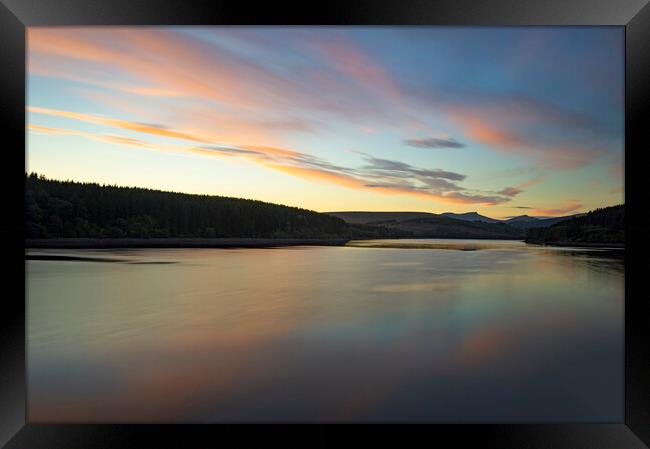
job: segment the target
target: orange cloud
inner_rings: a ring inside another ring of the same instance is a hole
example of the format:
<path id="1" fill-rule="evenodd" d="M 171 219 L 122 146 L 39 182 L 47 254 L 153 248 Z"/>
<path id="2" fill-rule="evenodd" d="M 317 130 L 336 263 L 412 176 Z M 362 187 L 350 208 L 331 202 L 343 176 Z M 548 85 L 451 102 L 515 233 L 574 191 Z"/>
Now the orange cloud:
<path id="1" fill-rule="evenodd" d="M 577 201 L 566 201 L 563 206 L 556 208 L 543 208 L 533 209 L 532 215 L 553 216 L 561 216 L 576 211 L 582 207 L 581 203 Z"/>
<path id="2" fill-rule="evenodd" d="M 141 86 L 115 85 L 115 88 L 121 90 L 132 93 L 145 96 L 173 97 L 179 97 L 181 94 L 175 91 L 167 89 L 153 87 Z"/>
<path id="3" fill-rule="evenodd" d="M 370 186 L 367 181 L 350 176 L 323 170 L 293 166 L 273 164 L 266 164 L 267 167 L 302 178 L 322 181 L 355 189 L 367 190 L 379 193 L 393 195 L 403 195 L 412 196 L 448 204 L 476 204 L 493 205 L 497 203 L 489 197 L 474 196 L 461 194 L 454 192 L 445 195 L 437 194 L 423 190 L 415 190 L 409 187 L 395 186 Z"/>
<path id="4" fill-rule="evenodd" d="M 133 131 L 161 136 L 204 143 L 208 143 L 203 138 L 181 132 L 170 130 L 164 127 L 116 119 L 112 119 L 94 115 L 31 106 L 27 108 L 30 112 L 53 116 L 69 118 L 85 122 L 126 129 Z"/>
<path id="5" fill-rule="evenodd" d="M 476 112 L 460 106 L 450 106 L 448 111 L 452 119 L 459 124 L 465 135 L 471 139 L 484 144 L 501 152 L 522 155 L 535 158 L 541 165 L 549 168 L 574 169 L 589 164 L 601 154 L 603 150 L 596 148 L 589 148 L 572 145 L 550 145 L 524 138 L 517 133 L 509 130 L 496 121 L 501 117 L 496 110 L 492 119 L 481 118 Z"/>
<path id="6" fill-rule="evenodd" d="M 539 183 L 544 179 L 541 177 L 537 177 L 524 182 L 512 187 L 506 187 L 497 193 L 499 194 L 513 197 L 523 192 L 523 189 L 534 185 Z"/>
<path id="7" fill-rule="evenodd" d="M 364 182 L 356 178 L 349 176 L 322 170 L 301 167 L 285 165 L 271 164 L 267 164 L 267 167 L 298 177 L 318 180 L 333 184 L 344 186 L 350 188 L 361 189 L 365 187 Z"/>
<path id="8" fill-rule="evenodd" d="M 240 157 L 272 169 L 297 177 L 325 182 L 350 188 L 371 191 L 384 194 L 405 195 L 452 204 L 475 204 L 494 205 L 508 200 L 508 198 L 464 193 L 457 191 L 442 193 L 436 193 L 406 185 L 392 184 L 382 185 L 344 173 L 318 168 L 322 166 L 329 167 L 328 163 L 307 154 L 276 147 L 253 145 L 241 145 L 235 146 L 218 144 L 205 138 L 156 126 L 86 114 L 29 106 L 29 112 L 68 118 L 90 123 L 126 129 L 154 135 L 158 135 L 208 144 L 204 147 L 187 147 L 172 145 L 156 145 L 131 138 L 78 131 L 49 128 L 37 125 L 28 125 L 32 131 L 84 136 L 90 139 L 152 149 L 164 149 L 216 157 Z M 349 169 L 340 168 L 345 172 Z"/>
<path id="9" fill-rule="evenodd" d="M 58 128 L 54 128 L 30 124 L 26 127 L 32 131 L 39 133 L 45 134 L 72 135 L 79 136 L 93 140 L 107 143 L 111 143 L 135 147 L 142 148 L 152 148 L 152 145 L 147 142 L 141 141 L 142 140 L 127 137 L 107 134 L 98 134 L 81 131 Z"/>
<path id="10" fill-rule="evenodd" d="M 504 148 L 507 149 L 512 149 L 525 146 L 521 140 L 502 131 L 496 129 L 489 124 L 474 118 L 465 118 L 466 128 L 465 133 L 471 138 L 486 144 Z"/>
<path id="11" fill-rule="evenodd" d="M 82 66 L 91 73 L 85 79 L 95 79 L 98 74 L 105 77 L 118 70 L 158 87 L 152 89 L 132 87 L 137 93 L 154 94 L 171 93 L 211 100 L 244 109 L 255 110 L 264 102 L 270 108 L 279 102 L 286 103 L 297 95 L 291 83 L 267 70 L 239 59 L 204 42 L 163 30 L 119 28 L 113 29 L 92 29 L 30 28 L 28 42 L 30 58 L 30 69 L 38 64 L 40 73 L 67 78 L 80 76 L 61 67 L 63 57 L 73 62 L 90 62 L 93 66 Z M 58 58 L 48 63 L 46 57 L 52 55 Z M 199 74 L 210 74 L 209 78 Z"/>
<path id="12" fill-rule="evenodd" d="M 342 37 L 309 34 L 307 39 L 300 40 L 321 62 L 318 67 L 306 68 L 296 77 L 281 76 L 264 66 L 220 46 L 167 30 L 122 28 L 29 28 L 28 33 L 29 72 L 75 80 L 148 97 L 201 98 L 213 108 L 202 115 L 196 112 L 206 104 L 197 102 L 190 108 L 176 103 L 172 112 L 177 126 L 221 141 L 255 143 L 272 142 L 281 146 L 282 141 L 268 117 L 278 110 L 299 117 L 304 110 L 317 110 L 343 118 L 353 117 L 361 127 L 403 125 L 419 129 L 427 129 L 421 101 L 395 80 L 388 69 L 379 64 L 361 46 Z M 597 127 L 588 117 L 524 97 L 512 95 L 494 98 L 446 100 L 427 101 L 426 107 L 439 107 L 454 120 L 469 138 L 502 152 L 526 156 L 549 168 L 573 169 L 590 163 L 602 153 L 602 149 L 535 141 L 521 133 L 520 124 L 546 123 L 555 126 L 576 126 L 586 130 Z M 135 81 L 127 83 L 114 82 L 116 75 L 123 75 Z M 306 130 L 304 120 L 286 124 Z M 373 118 L 372 124 L 363 122 L 364 117 Z"/>
<path id="13" fill-rule="evenodd" d="M 543 177 L 539 176 L 537 177 L 529 180 L 519 184 L 515 187 L 522 189 L 530 187 L 539 183 L 543 181 Z"/>
<path id="14" fill-rule="evenodd" d="M 372 61 L 372 59 L 352 42 L 339 36 L 336 37 L 324 38 L 315 41 L 311 40 L 314 47 L 326 60 L 329 66 L 333 67 L 339 72 L 347 76 L 363 87 L 371 89 L 385 94 L 394 100 L 396 104 L 400 104 L 401 93 L 389 73 L 380 66 Z"/>
<path id="15" fill-rule="evenodd" d="M 139 95 L 153 97 L 179 97 L 183 95 L 176 91 L 158 86 L 145 85 L 141 84 L 130 84 L 104 80 L 98 76 L 85 76 L 78 73 L 84 69 L 77 67 L 72 64 L 61 67 L 53 64 L 49 64 L 41 58 L 33 58 L 28 61 L 29 74 L 52 77 L 61 78 L 89 85 L 92 85 Z"/>
<path id="16" fill-rule="evenodd" d="M 297 76 L 282 76 L 262 65 L 216 45 L 169 30 L 114 28 L 30 28 L 28 42 L 29 72 L 85 82 L 142 95 L 155 96 L 176 96 L 218 103 L 219 109 L 228 108 L 238 117 L 246 118 L 251 115 L 272 116 L 278 109 L 299 116 L 306 108 L 348 119 L 353 116 L 360 120 L 367 116 L 381 120 L 384 126 L 394 126 L 399 123 L 422 128 L 426 126 L 407 103 L 390 74 L 353 43 L 341 38 L 311 37 L 301 42 L 322 60 L 322 68 L 307 68 Z M 113 79 L 126 77 L 137 80 L 131 85 L 113 83 Z M 218 125 L 220 121 L 213 119 L 212 126 Z"/>
<path id="17" fill-rule="evenodd" d="M 103 62 L 116 57 L 118 53 L 93 42 L 79 35 L 80 29 L 71 29 L 63 30 L 55 28 L 33 28 L 31 27 L 27 29 L 28 36 L 27 42 L 29 53 L 41 53 L 92 61 Z"/>

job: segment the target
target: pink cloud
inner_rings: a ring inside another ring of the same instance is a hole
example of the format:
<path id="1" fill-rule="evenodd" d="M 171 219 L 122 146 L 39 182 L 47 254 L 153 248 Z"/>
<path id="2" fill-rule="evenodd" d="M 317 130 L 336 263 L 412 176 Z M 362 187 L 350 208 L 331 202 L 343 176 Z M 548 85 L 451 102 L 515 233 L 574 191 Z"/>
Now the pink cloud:
<path id="1" fill-rule="evenodd" d="M 343 39 L 313 36 L 303 44 L 321 59 L 319 67 L 308 66 L 289 76 L 281 76 L 264 66 L 220 46 L 174 32 L 154 29 L 100 28 L 32 28 L 29 32 L 29 73 L 75 80 L 150 97 L 174 97 L 214 102 L 234 116 L 248 114 L 272 121 L 278 110 L 285 114 L 303 117 L 306 110 L 332 115 L 348 122 L 351 118 L 361 122 L 368 118 L 367 124 L 427 128 L 408 105 L 391 75 L 353 43 Z M 131 79 L 123 82 L 114 81 L 115 77 Z"/>
<path id="2" fill-rule="evenodd" d="M 94 115 L 35 107 L 28 107 L 30 112 L 63 117 L 90 123 L 120 128 L 152 135 L 158 135 L 202 143 L 208 143 L 212 146 L 192 147 L 177 145 L 155 145 L 141 140 L 128 137 L 57 128 L 53 128 L 32 124 L 27 125 L 31 131 L 52 134 L 75 135 L 98 141 L 157 150 L 185 152 L 210 157 L 238 157 L 277 171 L 296 177 L 348 188 L 371 191 L 382 194 L 411 196 L 447 204 L 476 204 L 493 205 L 508 201 L 507 197 L 486 195 L 479 193 L 468 193 L 456 190 L 437 192 L 395 182 L 390 176 L 383 175 L 381 170 L 374 174 L 349 168 L 335 166 L 305 153 L 282 148 L 254 145 L 228 146 L 209 141 L 204 137 L 139 123 L 102 117 Z M 415 174 L 424 171 L 399 162 L 385 161 L 398 164 L 404 170 L 409 170 Z M 383 184 L 376 184 L 373 179 L 377 177 L 385 176 L 387 182 Z M 447 171 L 429 171 L 434 174 L 439 173 L 450 176 Z M 459 189 L 456 185 L 446 183 L 454 189 Z"/>
<path id="3" fill-rule="evenodd" d="M 503 153 L 520 155 L 534 159 L 540 165 L 545 168 L 562 169 L 575 169 L 589 164 L 604 154 L 602 148 L 586 147 L 575 144 L 551 144 L 528 137 L 519 132 L 511 130 L 512 123 L 504 124 L 515 118 L 508 118 L 513 111 L 488 110 L 482 111 L 480 107 L 450 106 L 449 111 L 450 117 L 458 124 L 467 137 Z"/>
<path id="4" fill-rule="evenodd" d="M 435 99 L 424 99 L 416 92 L 406 92 L 386 67 L 380 64 L 358 44 L 343 37 L 325 33 L 311 33 L 304 39 L 297 39 L 304 31 L 292 30 L 292 47 L 288 51 L 310 59 L 310 63 L 296 69 L 296 73 L 281 75 L 260 63 L 229 51 L 226 47 L 167 30 L 122 28 L 29 28 L 29 73 L 76 80 L 152 99 L 169 98 L 179 100 L 171 106 L 165 104 L 164 110 L 174 123 L 223 141 L 244 143 L 243 137 L 249 136 L 257 143 L 281 144 L 284 134 L 314 130 L 311 113 L 326 115 L 365 129 L 372 127 L 427 130 L 432 112 L 448 116 L 468 138 L 500 152 L 531 159 L 544 168 L 559 169 L 575 169 L 589 164 L 603 154 L 603 149 L 572 141 L 558 143 L 530 137 L 521 129 L 541 123 L 558 128 L 574 128 L 593 132 L 599 125 L 586 115 L 534 100 L 523 95 L 483 96 L 440 93 Z M 231 37 L 257 50 L 268 50 L 271 45 L 257 34 L 234 30 Z M 279 111 L 290 119 L 278 118 Z M 193 125 L 188 117 L 197 118 Z"/>
<path id="5" fill-rule="evenodd" d="M 30 124 L 26 127 L 31 131 L 38 133 L 45 134 L 70 135 L 83 137 L 89 139 L 107 143 L 111 143 L 135 147 L 142 148 L 152 148 L 152 145 L 141 140 L 123 136 L 107 134 L 100 134 L 74 130 L 48 127 Z"/>
<path id="6" fill-rule="evenodd" d="M 107 118 L 95 115 L 39 107 L 29 106 L 28 111 L 32 113 L 43 114 L 58 117 L 68 118 L 90 123 L 125 129 L 138 132 L 178 139 L 186 140 L 203 143 L 207 143 L 204 138 L 186 133 L 168 129 L 162 126 L 140 123 L 131 121 Z"/>
<path id="7" fill-rule="evenodd" d="M 566 201 L 563 206 L 555 208 L 541 208 L 533 209 L 531 213 L 532 215 L 551 216 L 560 216 L 568 214 L 572 212 L 577 212 L 582 206 L 581 202 L 576 201 L 572 200 L 570 201 Z"/>

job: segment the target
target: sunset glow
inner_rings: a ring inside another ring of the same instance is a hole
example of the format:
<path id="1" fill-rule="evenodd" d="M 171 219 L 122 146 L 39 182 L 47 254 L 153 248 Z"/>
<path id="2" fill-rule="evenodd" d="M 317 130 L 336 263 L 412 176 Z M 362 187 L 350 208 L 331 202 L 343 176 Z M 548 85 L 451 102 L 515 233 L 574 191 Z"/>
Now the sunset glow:
<path id="1" fill-rule="evenodd" d="M 27 169 L 53 178 L 255 199 L 320 211 L 418 211 L 438 213 L 475 211 L 495 219 L 518 215 L 561 216 L 624 202 L 623 29 L 614 27 L 508 28 L 416 27 L 134 27 L 45 28 L 28 28 L 28 124 Z"/>

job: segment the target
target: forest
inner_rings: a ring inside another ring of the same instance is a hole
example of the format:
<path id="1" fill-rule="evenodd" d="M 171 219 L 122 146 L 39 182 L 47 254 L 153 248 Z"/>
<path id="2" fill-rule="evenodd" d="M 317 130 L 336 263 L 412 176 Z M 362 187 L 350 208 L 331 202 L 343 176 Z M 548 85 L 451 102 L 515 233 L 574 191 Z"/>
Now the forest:
<path id="1" fill-rule="evenodd" d="M 123 187 L 65 181 L 52 180 L 34 173 L 25 173 L 26 220 L 26 238 L 208 238 L 231 237 L 258 238 L 371 238 L 408 236 L 405 232 L 361 225 L 351 225 L 336 217 L 307 210 L 253 200 L 216 196 L 187 194 L 130 187 Z"/>
<path id="2" fill-rule="evenodd" d="M 612 243 L 621 244 L 625 242 L 625 230 L 624 225 L 625 209 L 623 204 L 609 207 L 596 209 L 582 216 L 562 221 L 546 228 L 532 228 L 527 230 L 526 242 L 531 243 Z"/>

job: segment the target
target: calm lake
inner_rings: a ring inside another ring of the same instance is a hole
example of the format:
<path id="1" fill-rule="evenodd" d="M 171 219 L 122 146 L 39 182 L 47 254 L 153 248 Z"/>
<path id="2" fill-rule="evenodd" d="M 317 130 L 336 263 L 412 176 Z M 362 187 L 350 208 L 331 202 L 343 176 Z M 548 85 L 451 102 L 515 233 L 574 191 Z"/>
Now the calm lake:
<path id="1" fill-rule="evenodd" d="M 348 247 L 303 247 L 254 249 L 30 250 L 29 255 L 62 255 L 105 260 L 27 260 L 28 417 L 31 422 L 202 422 L 295 421 L 560 422 L 623 422 L 624 405 L 623 347 L 624 267 L 622 250 L 539 247 L 511 241 L 431 240 L 359 241 Z"/>

